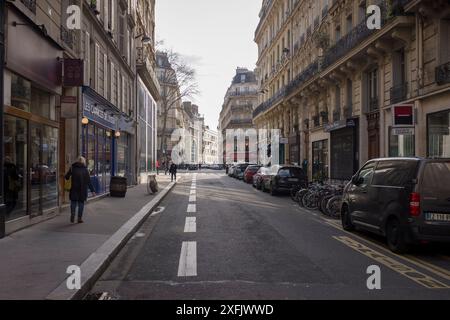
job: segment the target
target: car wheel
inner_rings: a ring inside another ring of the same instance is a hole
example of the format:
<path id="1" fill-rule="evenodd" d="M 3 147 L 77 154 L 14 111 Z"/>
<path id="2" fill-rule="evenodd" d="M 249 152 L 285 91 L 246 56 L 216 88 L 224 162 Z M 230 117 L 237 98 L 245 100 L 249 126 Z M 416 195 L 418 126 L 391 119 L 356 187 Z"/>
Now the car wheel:
<path id="1" fill-rule="evenodd" d="M 341 212 L 341 218 L 342 226 L 345 231 L 353 231 L 356 229 L 351 221 L 351 219 L 350 214 L 348 209 L 347 206 L 343 206 Z"/>
<path id="2" fill-rule="evenodd" d="M 390 249 L 392 251 L 395 253 L 404 253 L 408 251 L 408 246 L 406 242 L 405 230 L 404 229 L 400 222 L 397 218 L 392 218 L 388 220 L 386 228 L 386 232 L 387 242 Z"/>

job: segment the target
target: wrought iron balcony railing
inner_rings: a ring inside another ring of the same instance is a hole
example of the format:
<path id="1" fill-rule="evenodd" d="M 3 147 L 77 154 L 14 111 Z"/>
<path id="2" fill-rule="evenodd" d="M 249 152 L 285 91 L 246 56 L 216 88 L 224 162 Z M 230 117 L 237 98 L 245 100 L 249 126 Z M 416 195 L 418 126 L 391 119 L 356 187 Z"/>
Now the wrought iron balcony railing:
<path id="1" fill-rule="evenodd" d="M 400 102 L 406 100 L 408 88 L 408 84 L 406 82 L 399 85 L 393 86 L 390 90 L 390 98 L 391 104 L 399 103 Z"/>
<path id="2" fill-rule="evenodd" d="M 26 7 L 32 12 L 35 14 L 36 14 L 36 0 L 20 0 L 24 5 Z"/>
<path id="3" fill-rule="evenodd" d="M 374 112 L 379 110 L 379 101 L 378 97 L 373 97 L 369 98 L 369 105 L 368 112 Z"/>
<path id="4" fill-rule="evenodd" d="M 228 96 L 242 96 L 257 95 L 257 91 L 255 90 L 249 90 L 247 91 L 236 91 L 230 92 L 229 91 Z"/>
<path id="5" fill-rule="evenodd" d="M 436 73 L 435 78 L 436 78 L 436 82 L 438 85 L 442 85 L 450 83 L 450 62 L 448 62 L 437 67 L 436 69 Z"/>
<path id="6" fill-rule="evenodd" d="M 268 100 L 259 105 L 253 112 L 253 117 L 257 117 L 259 114 L 263 113 L 268 110 L 277 103 L 281 101 L 283 98 L 292 93 L 300 86 L 305 82 L 317 74 L 318 70 L 318 62 L 317 60 L 312 63 L 304 70 L 293 80 L 287 85 L 282 88 L 272 97 Z"/>
<path id="7" fill-rule="evenodd" d="M 230 124 L 233 125 L 249 125 L 253 123 L 252 119 L 232 119 L 231 121 L 230 119 Z"/>

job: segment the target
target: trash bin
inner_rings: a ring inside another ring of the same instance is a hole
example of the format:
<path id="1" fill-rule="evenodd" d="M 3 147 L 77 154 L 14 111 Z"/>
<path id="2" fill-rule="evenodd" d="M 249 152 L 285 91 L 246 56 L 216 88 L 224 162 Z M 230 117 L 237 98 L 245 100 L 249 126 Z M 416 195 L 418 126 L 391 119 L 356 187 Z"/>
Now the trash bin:
<path id="1" fill-rule="evenodd" d="M 127 178 L 125 177 L 114 176 L 111 178 L 110 187 L 110 196 L 113 197 L 125 197 L 127 190 Z"/>

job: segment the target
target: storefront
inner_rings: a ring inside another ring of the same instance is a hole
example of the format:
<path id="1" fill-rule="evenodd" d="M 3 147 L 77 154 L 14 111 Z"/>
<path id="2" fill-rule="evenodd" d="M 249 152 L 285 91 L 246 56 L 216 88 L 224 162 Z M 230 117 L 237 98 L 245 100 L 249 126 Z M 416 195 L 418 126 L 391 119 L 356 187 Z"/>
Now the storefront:
<path id="1" fill-rule="evenodd" d="M 117 129 L 118 113 L 112 105 L 88 87 L 83 87 L 83 114 L 81 135 L 82 147 L 82 155 L 86 158 L 88 170 L 90 174 L 92 182 L 97 193 L 101 194 L 109 192 L 109 186 L 111 177 L 115 172 L 116 150 L 116 141 Z"/>
<path id="2" fill-rule="evenodd" d="M 338 180 L 350 180 L 353 175 L 358 169 L 359 154 L 358 149 L 359 144 L 358 139 L 358 119 L 351 119 L 347 120 L 343 120 L 337 121 L 325 127 L 325 131 L 330 132 L 330 178 Z"/>
<path id="3" fill-rule="evenodd" d="M 58 210 L 58 190 L 59 120 L 60 115 L 57 106 L 62 91 L 61 76 L 61 67 L 62 49 L 48 38 L 43 36 L 40 30 L 31 23 L 12 7 L 8 7 L 7 51 L 4 75 L 4 182 L 6 221 L 6 234 L 57 214 Z"/>
<path id="4" fill-rule="evenodd" d="M 316 141 L 312 142 L 312 177 L 313 181 L 323 181 L 328 179 L 329 165 L 328 166 L 329 161 L 328 148 L 328 139 L 324 140 Z"/>
<path id="5" fill-rule="evenodd" d="M 450 158 L 450 109 L 430 114 L 427 115 L 427 157 Z"/>
<path id="6" fill-rule="evenodd" d="M 135 148 L 135 121 L 123 115 L 118 119 L 118 129 L 117 129 L 120 134 L 115 135 L 117 149 L 116 174 L 117 176 L 126 177 L 128 185 L 134 185 L 136 180 L 135 175 L 135 165 L 133 159 L 134 152 Z"/>
<path id="7" fill-rule="evenodd" d="M 290 162 L 291 164 L 300 165 L 300 135 L 298 134 L 292 134 L 289 138 L 289 153 Z"/>
<path id="8" fill-rule="evenodd" d="M 157 105 L 154 99 L 140 78 L 138 78 L 138 93 L 137 97 L 138 119 L 138 140 L 137 149 L 139 168 L 140 181 L 145 183 L 148 173 L 156 171 L 157 149 Z"/>

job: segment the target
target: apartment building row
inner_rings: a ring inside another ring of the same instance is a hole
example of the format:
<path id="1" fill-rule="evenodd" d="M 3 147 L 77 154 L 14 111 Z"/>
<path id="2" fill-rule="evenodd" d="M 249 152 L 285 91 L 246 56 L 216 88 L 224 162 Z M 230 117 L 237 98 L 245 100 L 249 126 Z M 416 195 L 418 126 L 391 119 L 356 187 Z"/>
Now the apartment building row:
<path id="1" fill-rule="evenodd" d="M 251 147 L 247 141 L 246 146 L 246 150 L 238 150 L 238 143 L 235 141 L 228 141 L 229 145 L 227 147 L 227 130 L 233 130 L 242 129 L 243 131 L 254 128 L 253 121 L 253 112 L 258 103 L 258 84 L 255 72 L 247 69 L 238 67 L 230 85 L 224 97 L 224 102 L 220 113 L 218 130 L 220 139 L 219 146 L 220 159 L 221 163 L 228 164 L 245 160 L 249 162 L 249 153 Z"/>
<path id="2" fill-rule="evenodd" d="M 5 35 L 4 102 L 4 151 L 5 167 L 12 168 L 20 173 L 14 188 L 9 188 L 10 178 L 5 174 L 4 202 L 6 207 L 6 222 L 3 227 L 7 233 L 52 217 L 57 214 L 60 207 L 69 198 L 64 189 L 64 175 L 78 155 L 85 156 L 92 181 L 99 195 L 108 193 L 111 176 L 125 176 L 129 184 L 140 183 L 156 166 L 157 122 L 157 102 L 160 98 L 160 89 L 155 70 L 155 0 L 41 0 L 20 0 L 5 3 L 4 22 Z M 67 25 L 67 20 L 79 11 L 66 11 L 71 4 L 77 6 L 81 15 L 81 29 L 70 30 Z"/>
<path id="3" fill-rule="evenodd" d="M 260 21 L 255 33 L 255 39 L 259 49 L 257 68 L 259 83 L 259 103 L 253 114 L 253 122 L 258 129 L 280 129 L 283 143 L 280 148 L 280 162 L 298 164 L 307 167 L 310 178 L 349 179 L 359 167 L 371 158 L 403 156 L 450 157 L 450 4 L 446 1 L 412 0 L 387 1 L 353 0 L 264 0 L 260 14 Z M 375 4 L 381 9 L 380 29 L 370 29 L 367 25 L 367 6 Z"/>

